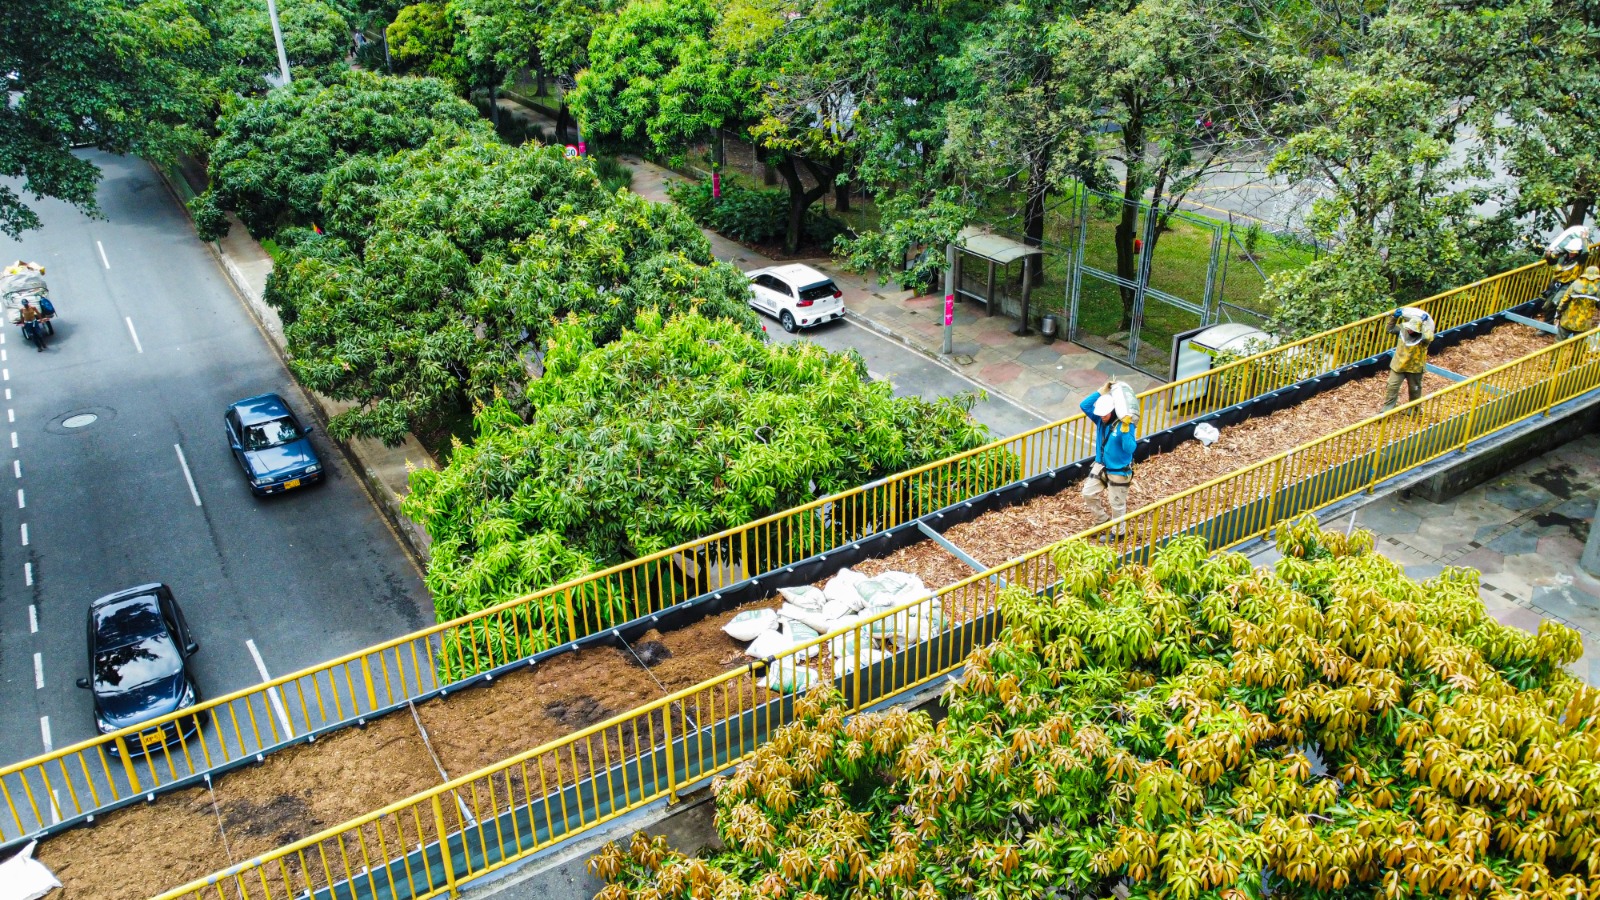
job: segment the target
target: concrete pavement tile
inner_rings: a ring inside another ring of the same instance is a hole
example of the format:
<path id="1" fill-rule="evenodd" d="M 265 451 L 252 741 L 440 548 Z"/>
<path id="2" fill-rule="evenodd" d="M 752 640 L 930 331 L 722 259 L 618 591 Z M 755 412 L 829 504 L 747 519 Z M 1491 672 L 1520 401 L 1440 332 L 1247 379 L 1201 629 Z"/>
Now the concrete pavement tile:
<path id="1" fill-rule="evenodd" d="M 1438 576 L 1445 567 L 1441 564 L 1429 564 L 1404 565 L 1406 577 L 1419 582 L 1427 580 Z"/>
<path id="2" fill-rule="evenodd" d="M 1600 498 L 1592 496 L 1580 496 L 1570 500 L 1556 507 L 1552 512 L 1564 516 L 1581 520 L 1592 521 Z"/>
<path id="3" fill-rule="evenodd" d="M 1536 609 L 1562 619 L 1580 623 L 1584 620 L 1594 621 L 1600 614 L 1600 610 L 1593 608 L 1593 598 L 1581 597 L 1570 590 L 1570 586 L 1537 586 L 1533 588 L 1530 602 Z"/>
<path id="4" fill-rule="evenodd" d="M 1553 567 L 1563 566 L 1574 567 L 1582 554 L 1584 545 L 1568 532 L 1560 534 L 1549 534 L 1538 539 L 1537 544 L 1537 553 L 1540 558 Z"/>
<path id="5" fill-rule="evenodd" d="M 1094 391 L 1102 387 L 1107 379 L 1106 373 L 1096 369 L 1066 369 L 1057 373 L 1057 377 L 1064 382 L 1086 391 Z"/>
<path id="6" fill-rule="evenodd" d="M 1498 551 L 1485 547 L 1481 547 L 1458 558 L 1454 563 L 1461 566 L 1475 568 L 1485 575 L 1497 575 L 1503 571 L 1504 555 Z"/>
<path id="7" fill-rule="evenodd" d="M 1424 516 L 1415 533 L 1407 541 L 1422 550 L 1436 556 L 1441 556 L 1459 549 L 1472 541 L 1477 529 L 1473 522 L 1463 521 L 1454 517 L 1434 518 Z"/>
<path id="8" fill-rule="evenodd" d="M 1037 385 L 1023 392 L 1022 399 L 1029 404 L 1037 408 L 1047 408 L 1058 405 L 1069 404 L 1073 398 L 1074 392 L 1069 386 L 1057 383 Z"/>
<path id="9" fill-rule="evenodd" d="M 1064 354 L 1053 345 L 1043 345 L 1030 348 L 1018 354 L 1017 359 L 1029 365 L 1053 367 L 1060 364 Z"/>
<path id="10" fill-rule="evenodd" d="M 1526 524 L 1486 542 L 1486 546 L 1507 555 L 1529 554 L 1536 551 L 1540 534 L 1538 527 Z"/>
<path id="11" fill-rule="evenodd" d="M 986 364 L 978 370 L 974 377 L 980 381 L 1002 387 L 1016 379 L 1022 373 L 1023 368 L 1019 363 L 1009 361 Z"/>
<path id="12" fill-rule="evenodd" d="M 1550 492 L 1532 484 L 1502 478 L 1491 488 L 1485 492 L 1485 496 L 1494 503 L 1515 510 L 1527 510 L 1549 502 L 1555 497 Z"/>
<path id="13" fill-rule="evenodd" d="M 1536 611 L 1518 606 L 1514 606 L 1503 610 L 1489 610 L 1490 616 L 1502 624 L 1520 629 L 1530 633 L 1536 633 L 1543 619 Z"/>
<path id="14" fill-rule="evenodd" d="M 1421 517 L 1405 508 L 1400 504 L 1392 502 L 1378 502 L 1363 508 L 1357 516 L 1358 523 L 1380 534 L 1387 535 L 1409 535 L 1416 532 L 1422 521 Z"/>

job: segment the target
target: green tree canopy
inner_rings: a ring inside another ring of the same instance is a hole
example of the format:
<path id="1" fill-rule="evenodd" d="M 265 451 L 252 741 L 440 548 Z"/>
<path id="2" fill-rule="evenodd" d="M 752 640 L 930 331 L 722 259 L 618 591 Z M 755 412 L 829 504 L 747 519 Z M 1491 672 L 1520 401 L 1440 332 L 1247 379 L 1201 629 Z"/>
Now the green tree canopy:
<path id="1" fill-rule="evenodd" d="M 435 79 L 400 78 L 349 70 L 325 84 L 302 79 L 257 99 L 237 101 L 224 113 L 210 159 L 211 189 L 197 201 L 197 218 L 214 226 L 220 217 L 204 214 L 208 210 L 235 210 L 254 234 L 265 236 L 287 225 L 311 226 L 319 217 L 324 182 L 329 172 L 353 156 L 384 156 L 425 145 L 434 136 L 489 131 L 474 109 Z"/>
<path id="2" fill-rule="evenodd" d="M 263 77 L 279 73 L 275 44 L 265 3 L 257 0 L 221 0 L 208 7 L 212 31 L 216 40 L 215 54 L 218 68 L 213 73 L 219 94 L 255 94 L 267 87 Z M 344 67 L 351 40 L 351 26 L 339 5 L 321 0 L 283 0 L 277 4 L 288 62 L 293 76 L 323 81 L 336 77 Z"/>
<path id="3" fill-rule="evenodd" d="M 975 652 L 945 698 L 948 716 L 935 725 L 926 714 L 901 710 L 846 718 L 843 702 L 821 690 L 796 705 L 797 718 L 716 787 L 716 826 L 727 850 L 692 860 L 640 835 L 627 852 L 612 845 L 591 864 L 610 884 L 596 900 L 758 897 L 1020 900 L 1123 895 L 1136 900 L 1366 897 L 1381 900 L 1467 900 L 1588 896 L 1600 885 L 1600 693 L 1563 670 L 1583 652 L 1577 632 L 1546 621 L 1535 635 L 1495 622 L 1481 605 L 1477 572 L 1453 567 L 1420 584 L 1372 550 L 1372 534 L 1319 533 L 1310 518 L 1277 531 L 1284 559 L 1255 571 L 1239 553 L 1208 558 L 1203 540 L 1185 536 L 1160 549 L 1149 566 L 1119 564 L 1113 551 L 1073 540 L 1053 552 L 1061 580 L 1052 596 L 1012 587 L 999 597 L 1006 625 L 999 641 Z"/>
<path id="4" fill-rule="evenodd" d="M 390 56 L 398 74 L 412 74 L 437 78 L 453 86 L 458 93 L 464 93 L 467 86 L 467 61 L 456 48 L 459 23 L 445 3 L 419 3 L 403 7 L 386 30 Z"/>
<path id="5" fill-rule="evenodd" d="M 446 469 L 416 471 L 403 509 L 433 537 L 427 581 L 441 617 L 457 616 L 598 568 L 652 552 L 978 445 L 987 438 L 959 402 L 894 398 L 887 384 L 869 381 L 859 356 L 834 354 L 808 342 L 773 346 L 732 321 L 691 314 L 665 318 L 653 309 L 639 313 L 630 330 L 600 346 L 591 330 L 572 320 L 557 326 L 550 343 L 545 376 L 527 389 L 531 410 L 526 425 L 503 400 L 480 414 L 478 437 L 470 447 L 457 448 Z"/>
<path id="6" fill-rule="evenodd" d="M 452 409 L 466 410 L 499 394 L 519 396 L 554 321 L 576 315 L 601 342 L 616 337 L 642 307 L 674 311 L 700 308 L 753 334 L 759 327 L 746 304 L 748 289 L 740 273 L 712 258 L 708 241 L 679 210 L 624 192 L 606 193 L 587 160 L 566 161 L 558 148 L 510 147 L 488 138 L 459 138 L 383 160 L 368 156 L 354 158 L 328 177 L 324 194 L 329 236 L 302 238 L 269 279 L 267 299 L 282 311 L 295 371 L 311 388 L 357 405 L 329 423 L 334 434 L 370 436 L 393 443 Z"/>
<path id="7" fill-rule="evenodd" d="M 7 0 L 0 18 L 0 90 L 7 98 L 0 106 L 0 177 L 21 179 L 20 190 L 0 183 L 0 233 L 13 237 L 40 224 L 36 213 L 25 204 L 24 196 L 60 199 L 93 213 L 99 170 L 71 148 L 88 145 L 119 154 L 137 154 L 162 161 L 195 144 L 205 103 L 197 75 L 209 49 L 209 35 L 185 0 Z"/>

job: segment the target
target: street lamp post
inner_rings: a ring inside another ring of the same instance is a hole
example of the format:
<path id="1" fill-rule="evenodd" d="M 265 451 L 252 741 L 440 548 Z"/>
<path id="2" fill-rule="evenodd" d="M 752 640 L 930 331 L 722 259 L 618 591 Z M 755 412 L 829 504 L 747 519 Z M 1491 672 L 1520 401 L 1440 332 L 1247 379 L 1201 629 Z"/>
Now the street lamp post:
<path id="1" fill-rule="evenodd" d="M 287 85 L 291 83 L 291 76 L 278 15 L 275 0 L 267 0 L 268 11 L 275 42 L 282 84 Z"/>

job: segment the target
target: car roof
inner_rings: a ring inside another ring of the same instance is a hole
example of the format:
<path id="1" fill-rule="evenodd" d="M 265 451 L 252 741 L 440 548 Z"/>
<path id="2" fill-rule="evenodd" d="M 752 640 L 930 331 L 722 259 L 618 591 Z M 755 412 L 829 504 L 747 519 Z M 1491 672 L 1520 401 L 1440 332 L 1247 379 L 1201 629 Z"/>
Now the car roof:
<path id="1" fill-rule="evenodd" d="M 747 274 L 766 274 L 771 275 L 793 286 L 803 288 L 830 281 L 831 277 L 810 266 L 802 264 L 785 264 L 756 270 Z"/>
<path id="2" fill-rule="evenodd" d="M 249 425 L 281 418 L 290 415 L 287 405 L 280 396 L 274 393 L 269 393 L 234 402 L 230 408 L 236 411 L 242 425 Z"/>

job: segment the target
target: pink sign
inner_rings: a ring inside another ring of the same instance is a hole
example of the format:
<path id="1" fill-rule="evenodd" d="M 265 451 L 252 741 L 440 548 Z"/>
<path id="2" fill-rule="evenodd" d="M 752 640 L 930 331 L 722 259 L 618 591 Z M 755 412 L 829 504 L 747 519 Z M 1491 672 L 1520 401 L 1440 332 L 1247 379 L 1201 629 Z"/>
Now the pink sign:
<path id="1" fill-rule="evenodd" d="M 578 143 L 578 151 L 580 156 L 586 155 L 586 142 L 580 140 Z"/>
<path id="2" fill-rule="evenodd" d="M 712 178 L 713 198 L 720 199 L 721 193 L 720 173 L 713 172 Z"/>
<path id="3" fill-rule="evenodd" d="M 953 324 L 954 298 L 954 294 L 947 294 L 945 299 L 944 318 L 944 325 L 949 326 Z"/>

